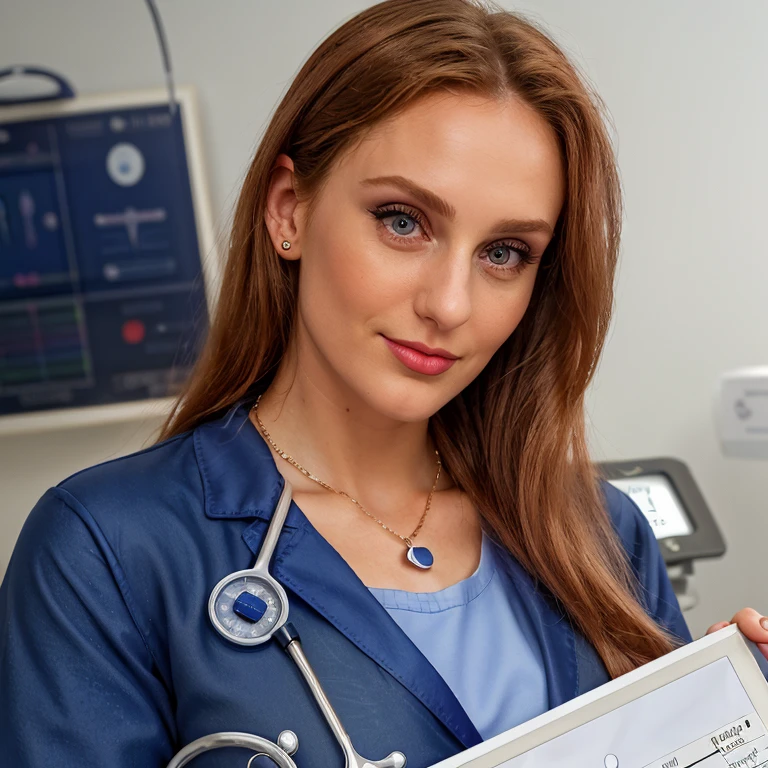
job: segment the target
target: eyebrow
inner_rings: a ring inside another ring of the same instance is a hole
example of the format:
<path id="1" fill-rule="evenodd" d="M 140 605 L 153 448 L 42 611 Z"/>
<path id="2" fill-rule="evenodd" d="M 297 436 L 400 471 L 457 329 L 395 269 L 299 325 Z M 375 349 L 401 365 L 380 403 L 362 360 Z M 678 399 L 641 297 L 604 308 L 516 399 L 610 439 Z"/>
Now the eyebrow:
<path id="1" fill-rule="evenodd" d="M 365 179 L 360 182 L 362 186 L 370 186 L 389 185 L 399 187 L 412 195 L 426 206 L 431 208 L 452 222 L 456 216 L 456 211 L 454 207 L 438 195 L 407 178 L 399 175 L 391 175 Z M 496 231 L 543 232 L 551 236 L 554 229 L 543 219 L 526 220 L 522 219 L 507 219 L 498 222 L 492 229 Z"/>

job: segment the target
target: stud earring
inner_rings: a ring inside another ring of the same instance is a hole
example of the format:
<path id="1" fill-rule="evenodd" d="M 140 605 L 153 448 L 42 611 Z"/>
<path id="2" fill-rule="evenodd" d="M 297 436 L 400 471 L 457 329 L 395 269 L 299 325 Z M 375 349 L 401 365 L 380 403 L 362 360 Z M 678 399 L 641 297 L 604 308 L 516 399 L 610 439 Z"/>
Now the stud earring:
<path id="1" fill-rule="evenodd" d="M 290 249 L 291 245 L 292 244 L 288 241 L 286 240 L 282 242 L 282 247 L 285 251 L 286 250 Z"/>

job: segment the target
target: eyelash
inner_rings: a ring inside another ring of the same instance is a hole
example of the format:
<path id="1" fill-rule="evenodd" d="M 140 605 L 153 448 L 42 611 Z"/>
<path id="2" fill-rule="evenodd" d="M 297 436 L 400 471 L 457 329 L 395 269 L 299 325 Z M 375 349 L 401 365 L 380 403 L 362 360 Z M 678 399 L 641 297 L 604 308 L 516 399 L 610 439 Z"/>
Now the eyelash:
<path id="1" fill-rule="evenodd" d="M 502 265 L 498 265 L 488 261 L 493 270 L 503 272 L 519 272 L 534 261 L 530 247 L 520 241 L 501 241 L 484 248 L 483 254 L 487 254 L 499 247 L 508 247 L 519 255 L 520 261 L 511 267 Z M 400 204 L 386 204 L 372 209 L 368 209 L 374 218 L 381 222 L 385 219 L 397 214 L 404 215 L 416 221 L 423 231 L 426 229 L 423 217 L 417 210 Z M 406 236 L 400 236 L 387 229 L 388 236 L 395 241 L 409 240 L 414 238 Z"/>

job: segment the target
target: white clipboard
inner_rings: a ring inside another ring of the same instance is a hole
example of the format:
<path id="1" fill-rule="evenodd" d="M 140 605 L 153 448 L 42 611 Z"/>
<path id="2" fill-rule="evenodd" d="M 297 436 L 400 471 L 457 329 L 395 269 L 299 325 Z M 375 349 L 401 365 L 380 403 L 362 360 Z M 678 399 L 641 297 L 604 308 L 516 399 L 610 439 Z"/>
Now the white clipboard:
<path id="1" fill-rule="evenodd" d="M 436 764 L 431 768 L 693 768 L 768 768 L 768 685 L 747 641 L 733 625 L 672 652 L 594 690 L 472 748 Z"/>

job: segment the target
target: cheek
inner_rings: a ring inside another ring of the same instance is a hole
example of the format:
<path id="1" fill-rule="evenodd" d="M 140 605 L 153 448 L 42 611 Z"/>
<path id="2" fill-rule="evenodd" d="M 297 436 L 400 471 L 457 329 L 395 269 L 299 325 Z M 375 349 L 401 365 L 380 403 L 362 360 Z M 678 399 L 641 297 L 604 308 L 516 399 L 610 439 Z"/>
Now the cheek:
<path id="1" fill-rule="evenodd" d="M 529 267 L 516 283 L 513 291 L 505 295 L 495 292 L 486 296 L 484 301 L 478 303 L 474 312 L 474 327 L 475 337 L 478 341 L 478 349 L 485 364 L 514 331 L 522 319 L 529 305 L 535 281 L 536 271 L 535 267 Z"/>
<path id="2" fill-rule="evenodd" d="M 406 298 L 413 281 L 404 255 L 401 263 L 391 250 L 385 248 L 374 234 L 361 223 L 356 229 L 352 229 L 320 223 L 306 240 L 312 243 L 310 251 L 302 255 L 300 296 L 303 307 L 324 323 L 335 324 L 352 321 L 363 322 L 402 302 Z"/>

